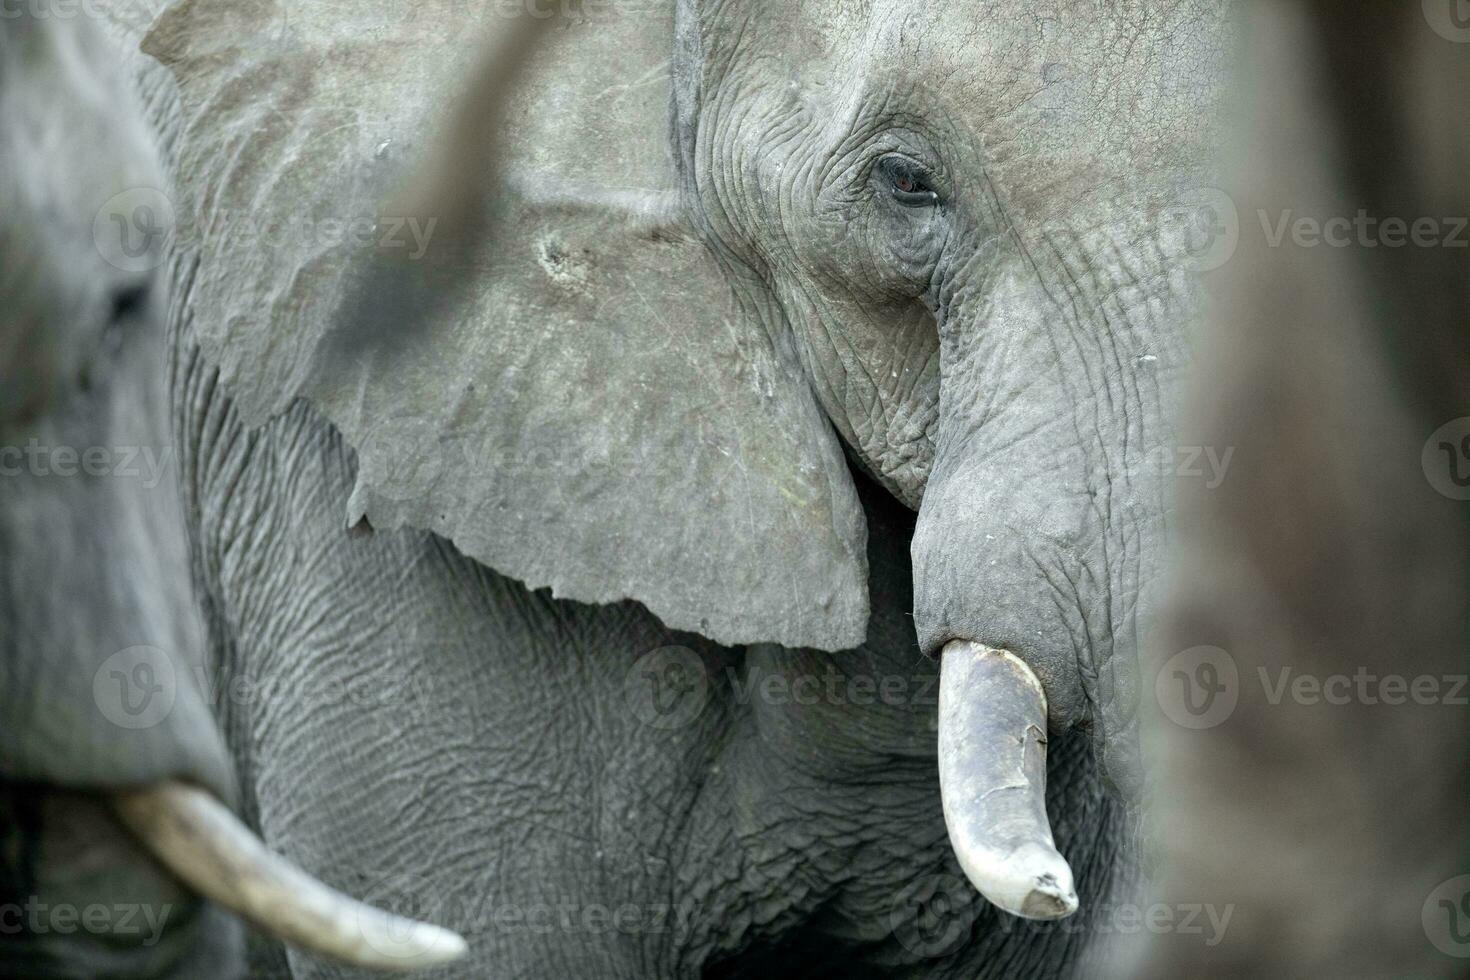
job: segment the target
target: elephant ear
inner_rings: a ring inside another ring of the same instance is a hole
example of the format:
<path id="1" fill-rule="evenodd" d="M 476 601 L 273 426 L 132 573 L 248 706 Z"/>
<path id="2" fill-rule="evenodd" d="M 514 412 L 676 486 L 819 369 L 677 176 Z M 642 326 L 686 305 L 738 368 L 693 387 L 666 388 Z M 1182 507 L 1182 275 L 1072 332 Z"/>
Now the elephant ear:
<path id="1" fill-rule="evenodd" d="M 184 116 L 176 152 L 178 235 L 195 331 L 248 424 L 262 424 L 301 396 L 335 424 L 358 453 L 358 476 L 345 519 L 387 529 L 408 525 L 437 531 L 474 559 L 554 595 L 598 604 L 636 598 L 674 628 L 697 631 L 723 643 L 767 642 L 838 650 L 863 641 L 867 617 L 865 526 L 844 457 L 780 330 L 764 324 L 770 298 L 686 227 L 670 141 L 673 0 L 601 9 L 583 22 L 560 21 L 533 44 L 501 44 L 527 59 L 520 71 L 486 70 L 481 41 L 516 29 L 497 3 L 471 14 L 463 0 L 278 5 L 268 0 L 183 0 L 158 18 L 143 48 L 170 68 L 179 84 Z M 467 123 L 486 127 L 494 166 L 474 158 L 447 159 Z M 392 211 L 427 170 L 454 192 L 418 194 L 444 211 Z M 476 89 L 495 85 L 494 114 Z"/>

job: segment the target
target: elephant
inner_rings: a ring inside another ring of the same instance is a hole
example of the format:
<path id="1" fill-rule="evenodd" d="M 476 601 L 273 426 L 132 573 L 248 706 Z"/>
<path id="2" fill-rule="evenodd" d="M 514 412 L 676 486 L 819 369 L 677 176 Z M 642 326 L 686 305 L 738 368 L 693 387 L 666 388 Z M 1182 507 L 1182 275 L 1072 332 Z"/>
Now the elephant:
<path id="1" fill-rule="evenodd" d="M 162 167 L 129 68 L 113 40 L 95 21 L 6 12 L 0 19 L 0 718 L 0 976 L 227 976 L 242 957 L 238 926 L 223 910 L 202 901 L 144 855 L 99 796 L 99 791 L 152 778 L 151 766 L 193 771 L 233 803 L 235 784 L 222 737 L 203 699 L 180 699 L 167 718 L 128 715 L 107 687 L 145 664 L 129 649 L 150 644 L 198 652 L 205 636 L 193 591 L 182 512 L 170 457 L 168 393 L 163 365 L 166 289 L 159 267 L 164 245 L 161 233 L 124 240 L 118 230 L 161 201 Z"/>
<path id="2" fill-rule="evenodd" d="M 1252 3 L 1244 6 L 1238 152 L 1222 184 L 1240 217 L 1238 247 L 1213 286 L 1218 299 L 1196 346 L 1199 383 L 1187 401 L 1184 442 L 1237 448 L 1229 480 L 1215 490 L 1180 493 L 1175 528 L 1177 592 L 1161 616 L 1158 652 L 1146 658 L 1145 676 L 1171 671 L 1190 650 L 1210 650 L 1210 666 L 1235 679 L 1214 714 L 1195 730 L 1170 725 L 1153 760 L 1154 778 L 1171 789 L 1156 808 L 1162 874 L 1152 890 L 1160 903 L 1210 899 L 1236 908 L 1225 940 L 1209 950 L 1181 935 L 1162 936 L 1128 971 L 1135 976 L 1461 976 L 1469 953 L 1465 815 L 1470 800 L 1465 652 L 1470 646 L 1470 532 L 1464 507 L 1465 434 L 1470 433 L 1470 367 L 1464 342 L 1470 177 L 1459 161 L 1470 144 L 1470 120 L 1451 107 L 1470 86 L 1469 35 L 1453 4 L 1345 5 L 1322 1 L 1295 5 Z M 1350 219 L 1362 229 L 1340 244 L 1295 234 L 1276 244 L 1265 231 L 1288 213 L 1323 229 Z M 1389 220 L 1422 230 L 1395 242 Z"/>
<path id="3" fill-rule="evenodd" d="M 345 976 L 370 967 L 438 967 L 444 976 L 1061 975 L 1098 969 L 1111 957 L 1109 908 L 1138 891 L 1140 651 L 1159 603 L 1176 392 L 1201 304 L 1193 197 L 1209 184 L 1230 11 L 1204 0 L 942 6 L 710 0 L 604 5 L 542 19 L 460 0 L 342 6 L 179 0 L 137 37 L 140 99 L 167 175 L 157 210 L 171 212 L 161 364 L 117 384 L 160 393 L 180 501 L 177 526 L 117 532 L 107 573 L 127 578 L 144 557 L 193 596 L 96 623 L 68 670 L 14 671 L 0 698 L 52 714 L 7 736 L 4 781 L 60 794 L 51 811 L 9 801 L 23 889 L 80 873 L 66 839 L 107 840 L 114 884 L 182 909 L 146 949 L 109 950 L 115 975 Z M 169 703 L 144 725 L 105 717 L 148 692 Z M 8 661 L 43 662 L 10 640 Z"/>

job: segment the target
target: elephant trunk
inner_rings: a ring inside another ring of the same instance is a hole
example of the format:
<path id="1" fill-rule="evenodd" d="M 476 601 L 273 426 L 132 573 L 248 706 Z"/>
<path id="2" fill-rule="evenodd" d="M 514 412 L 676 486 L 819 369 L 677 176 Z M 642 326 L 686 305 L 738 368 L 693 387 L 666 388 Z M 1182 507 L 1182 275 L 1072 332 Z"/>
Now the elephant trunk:
<path id="1" fill-rule="evenodd" d="M 1038 918 L 1060 918 L 1078 907 L 1070 870 L 1055 846 L 1045 810 L 1046 738 L 1080 730 L 1088 735 L 1093 763 L 1077 778 L 1110 783 L 1125 806 L 1141 798 L 1143 779 L 1136 727 L 1141 688 L 1136 657 L 1160 594 L 1169 473 L 1174 464 L 1167 410 L 1186 355 L 1170 338 L 1193 311 L 1185 283 L 1161 271 L 1137 286 L 1135 265 L 1116 258 L 1135 237 L 1123 226 L 1090 249 L 1062 251 L 1064 234 L 1013 255 L 997 242 L 936 287 L 941 385 L 934 458 L 912 541 L 915 625 L 921 649 L 941 660 L 939 756 L 946 819 L 958 861 L 982 894 L 1009 913 Z M 1064 847 L 1089 844 L 1064 833 Z M 1095 894 L 1102 882 L 1082 883 Z"/>
<path id="2" fill-rule="evenodd" d="M 1070 867 L 1056 849 L 1045 807 L 1047 701 L 1038 677 L 1015 655 L 968 641 L 952 641 L 941 652 L 938 749 L 943 810 L 952 845 L 963 871 L 985 898 L 1006 911 L 1031 919 L 1057 919 L 1076 911 L 1078 903 Z"/>

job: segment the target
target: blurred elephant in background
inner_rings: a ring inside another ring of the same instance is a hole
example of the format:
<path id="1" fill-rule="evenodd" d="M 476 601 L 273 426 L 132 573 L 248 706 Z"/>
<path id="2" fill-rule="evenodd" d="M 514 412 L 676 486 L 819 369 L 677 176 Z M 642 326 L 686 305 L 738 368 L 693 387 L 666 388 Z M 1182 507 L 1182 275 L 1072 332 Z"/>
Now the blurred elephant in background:
<path id="1" fill-rule="evenodd" d="M 1156 938 L 1146 961 L 1119 972 L 1128 976 L 1461 976 L 1470 952 L 1470 853 L 1467 849 L 1470 613 L 1470 537 L 1464 469 L 1470 457 L 1470 364 L 1464 335 L 1470 303 L 1470 124 L 1461 106 L 1470 85 L 1469 31 L 1450 3 L 1400 4 L 1248 4 L 1242 30 L 1241 127 L 1226 188 L 1239 218 L 1239 246 L 1215 282 L 1218 300 L 1200 345 L 1185 441 L 1235 451 L 1229 479 L 1212 491 L 1195 485 L 1179 501 L 1177 592 L 1169 604 L 1159 659 L 1148 671 L 1173 699 L 1181 671 L 1205 710 L 1186 727 L 1164 722 L 1154 769 L 1163 876 L 1154 898 L 1169 905 L 1207 899 L 1234 910 L 1227 935 L 1212 949 L 1181 933 Z"/>
<path id="2" fill-rule="evenodd" d="M 1107 903 L 1134 893 L 1131 806 L 1139 793 L 1137 653 L 1157 602 L 1173 399 L 1199 301 L 1179 200 L 1207 184 L 1227 16 L 1207 2 L 1064 3 L 1044 17 L 1022 2 L 926 9 L 888 3 L 683 2 L 610 9 L 523 46 L 506 20 L 453 0 L 400 9 L 184 0 L 164 12 L 143 40 L 142 95 L 174 185 L 166 391 L 190 556 L 172 555 L 173 534 L 117 540 L 107 573 L 126 579 L 134 553 L 192 575 L 205 618 L 202 643 L 183 633 L 184 609 L 84 625 L 83 664 L 59 671 L 16 644 L 5 706 L 32 698 L 74 729 L 63 743 L 39 723 L 15 731 L 5 775 L 107 794 L 143 844 L 117 856 L 120 880 L 155 874 L 150 851 L 192 887 L 261 926 L 247 953 L 251 975 L 345 976 L 309 949 L 361 966 L 431 966 L 462 952 L 454 935 L 374 914 L 284 868 L 250 833 L 336 889 L 459 931 L 469 946 L 446 976 L 1057 975 L 1089 968 L 1105 953 Z M 169 709 L 135 729 L 108 719 L 94 681 L 114 648 L 132 659 L 103 674 L 134 707 L 167 676 Z M 231 930 L 209 931 L 167 928 L 160 944 L 181 956 L 236 957 Z M 65 875 L 73 855 L 44 849 L 23 873 Z M 194 975 L 189 967 L 137 958 L 114 973 Z"/>
<path id="3" fill-rule="evenodd" d="M 127 65 L 100 25 L 85 17 L 44 17 L 16 8 L 0 16 L 0 720 L 0 976 L 225 976 L 242 957 L 239 925 L 146 858 L 96 794 L 97 790 L 152 782 L 159 766 L 192 774 L 230 802 L 238 795 L 225 744 L 202 696 L 175 694 L 195 683 L 205 637 L 193 592 L 173 454 L 163 348 L 166 300 L 161 267 L 167 206 L 162 169 Z M 180 673 L 129 691 L 117 685 L 146 680 L 160 650 L 172 650 Z"/>

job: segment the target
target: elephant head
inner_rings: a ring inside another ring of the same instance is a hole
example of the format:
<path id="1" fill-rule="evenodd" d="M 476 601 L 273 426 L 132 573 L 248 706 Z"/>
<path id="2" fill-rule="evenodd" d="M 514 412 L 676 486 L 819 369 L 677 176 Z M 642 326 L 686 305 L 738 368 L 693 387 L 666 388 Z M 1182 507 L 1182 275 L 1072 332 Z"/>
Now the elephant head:
<path id="1" fill-rule="evenodd" d="M 876 3 L 853 9 L 777 4 L 681 11 L 677 50 L 686 54 L 697 100 L 675 99 L 680 172 L 706 237 L 756 275 L 817 401 L 854 460 L 919 513 L 912 549 L 918 643 L 925 653 L 942 658 L 939 749 L 947 821 L 960 863 L 987 898 L 1011 912 L 1048 919 L 1075 909 L 1070 870 L 1054 850 L 1041 801 L 1046 732 L 1090 725 L 1110 778 L 1131 794 L 1139 784 L 1134 736 L 1135 656 L 1162 538 L 1170 381 L 1183 363 L 1193 304 L 1186 259 L 1168 216 L 1207 160 L 1208 96 L 1221 22 L 1204 4 L 1072 6 L 1054 16 L 1034 16 L 1026 4 L 925 8 Z"/>
<path id="2" fill-rule="evenodd" d="M 432 529 L 472 558 L 556 596 L 598 604 L 636 598 L 669 624 L 726 644 L 771 643 L 839 652 L 863 641 L 869 611 L 864 526 L 849 466 L 862 468 L 919 515 L 912 545 L 918 646 L 943 664 L 939 739 L 946 814 L 960 862 L 986 896 L 1016 914 L 1055 918 L 1076 908 L 1069 869 L 1052 844 L 1042 796 L 1046 734 L 1089 725 L 1116 784 L 1136 788 L 1134 659 L 1165 516 L 1162 473 L 1170 382 L 1182 362 L 1193 305 L 1183 236 L 1171 208 L 1201 180 L 1222 17 L 1206 3 L 1062 4 L 1049 16 L 1019 2 L 931 9 L 884 3 L 691 2 L 606 8 L 550 33 L 519 73 L 476 66 L 479 33 L 504 36 L 507 22 L 453 0 L 417 4 L 408 19 L 386 3 L 343 10 L 183 0 L 156 22 L 143 48 L 170 68 L 181 93 L 179 236 L 196 333 L 247 423 L 260 424 L 303 397 L 339 428 L 359 459 L 343 526 Z"/>
<path id="3" fill-rule="evenodd" d="M 192 670 L 158 671 L 157 644 L 196 653 L 202 646 L 172 469 L 166 388 L 161 370 L 164 208 L 160 164 L 118 51 L 90 18 L 48 17 L 17 9 L 0 18 L 0 713 L 6 720 L 0 735 L 0 889 L 18 901 L 8 909 L 6 968 L 19 974 L 90 974 L 102 963 L 110 970 L 218 972 L 238 940 L 238 928 L 165 875 L 113 818 L 103 800 L 117 789 L 184 777 L 231 801 L 236 790 L 232 766 Z M 16 920 L 22 895 L 41 907 L 134 904 L 137 923 L 112 919 L 69 935 Z"/>
<path id="4" fill-rule="evenodd" d="M 240 926 L 194 894 L 200 891 L 255 919 L 289 890 L 299 921 L 318 947 L 333 922 L 354 934 L 333 952 L 374 963 L 358 934 L 372 929 L 398 935 L 391 966 L 429 946 L 441 958 L 463 948 L 458 938 L 426 925 L 405 922 L 337 896 L 268 853 L 227 809 L 237 796 L 234 768 L 213 715 L 180 505 L 163 361 L 165 236 L 171 231 L 165 178 L 124 57 L 94 20 L 15 10 L 0 18 L 0 712 L 7 720 L 0 738 L 0 891 L 19 900 L 6 904 L 7 970 L 20 975 L 224 975 L 239 958 Z M 82 929 L 55 917 L 58 909 L 90 916 Z M 192 843 L 203 835 L 220 845 L 202 857 Z"/>

